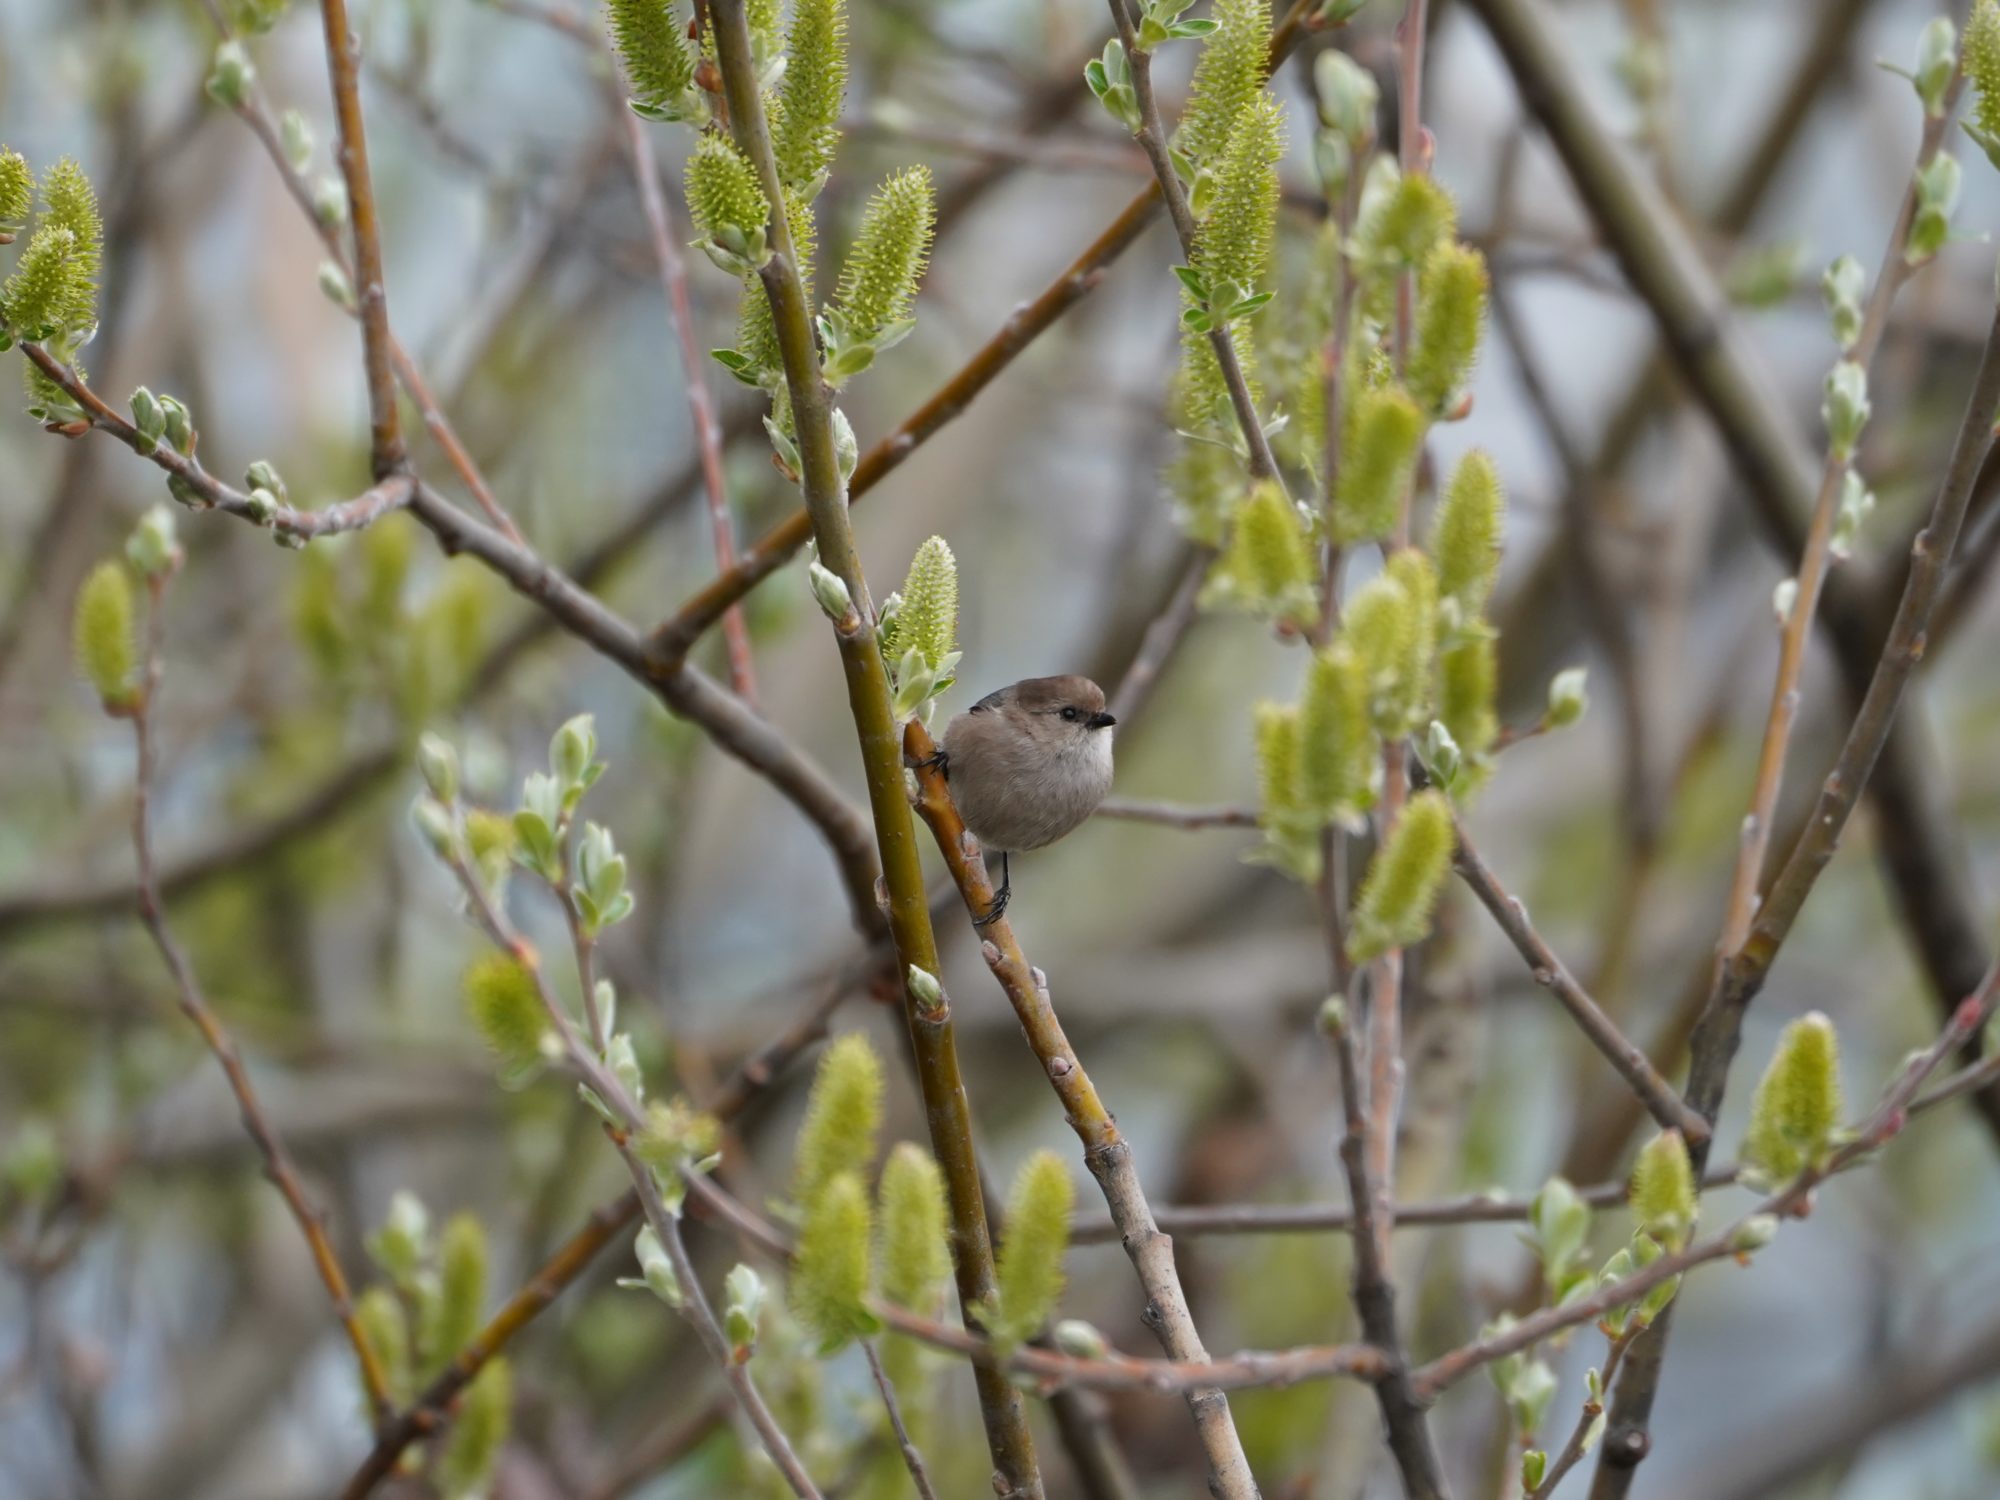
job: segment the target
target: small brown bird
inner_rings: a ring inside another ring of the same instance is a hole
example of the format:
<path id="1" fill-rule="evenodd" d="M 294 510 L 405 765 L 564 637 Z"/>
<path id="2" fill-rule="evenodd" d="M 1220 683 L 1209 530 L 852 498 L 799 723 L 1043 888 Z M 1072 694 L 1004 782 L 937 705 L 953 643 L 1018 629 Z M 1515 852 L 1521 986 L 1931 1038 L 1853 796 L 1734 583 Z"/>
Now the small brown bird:
<path id="1" fill-rule="evenodd" d="M 1008 853 L 1041 848 L 1065 836 L 1093 812 L 1110 788 L 1113 776 L 1112 725 L 1102 690 L 1086 677 L 1072 675 L 1025 679 L 988 695 L 947 724 L 939 757 L 966 826 L 985 848 L 1001 854 L 1002 878 L 991 910 L 979 921 L 982 926 L 1003 914 L 1010 892 Z"/>

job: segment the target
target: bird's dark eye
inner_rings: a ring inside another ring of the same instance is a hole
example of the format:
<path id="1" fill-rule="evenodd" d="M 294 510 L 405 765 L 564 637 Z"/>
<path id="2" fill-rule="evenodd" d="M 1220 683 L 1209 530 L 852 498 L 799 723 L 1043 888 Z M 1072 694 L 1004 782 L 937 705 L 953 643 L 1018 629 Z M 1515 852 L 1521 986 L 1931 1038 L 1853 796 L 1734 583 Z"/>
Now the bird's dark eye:
<path id="1" fill-rule="evenodd" d="M 1079 717 L 1079 711 L 1073 706 L 1066 706 L 1060 710 L 1060 717 L 1066 721 L 1075 722 Z"/>

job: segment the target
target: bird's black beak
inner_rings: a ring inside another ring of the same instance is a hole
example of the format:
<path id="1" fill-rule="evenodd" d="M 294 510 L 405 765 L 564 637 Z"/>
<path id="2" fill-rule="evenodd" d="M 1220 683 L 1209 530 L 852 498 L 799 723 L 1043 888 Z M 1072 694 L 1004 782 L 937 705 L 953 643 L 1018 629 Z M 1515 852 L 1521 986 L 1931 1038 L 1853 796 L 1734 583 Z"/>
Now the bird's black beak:
<path id="1" fill-rule="evenodd" d="M 1091 715 L 1087 721 L 1087 727 L 1093 730 L 1111 727 L 1117 723 L 1115 716 L 1106 712 L 1098 712 Z"/>

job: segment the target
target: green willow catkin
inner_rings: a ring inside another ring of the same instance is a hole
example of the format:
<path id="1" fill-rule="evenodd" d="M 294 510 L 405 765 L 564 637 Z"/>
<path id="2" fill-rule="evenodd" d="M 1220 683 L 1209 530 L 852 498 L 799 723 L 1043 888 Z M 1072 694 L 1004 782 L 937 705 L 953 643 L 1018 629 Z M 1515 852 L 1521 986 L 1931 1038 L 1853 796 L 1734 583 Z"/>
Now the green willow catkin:
<path id="1" fill-rule="evenodd" d="M 1032 1337 L 1055 1311 L 1064 1285 L 1063 1257 L 1067 1249 L 1074 1191 L 1066 1163 L 1052 1152 L 1042 1151 L 1029 1158 L 1016 1176 L 1008 1200 L 1006 1236 L 999 1251 L 996 1266 L 997 1305 L 987 1330 L 994 1340 L 1006 1347 Z"/>
<path id="2" fill-rule="evenodd" d="M 533 1065 L 540 1057 L 543 1036 L 549 1025 L 532 972 L 508 953 L 491 953 L 475 961 L 464 974 L 463 987 L 470 1016 L 490 1050 L 508 1069 Z"/>
<path id="3" fill-rule="evenodd" d="M 1211 164 L 1224 148 L 1241 112 L 1262 92 L 1272 24 L 1269 0 L 1217 0 L 1213 14 L 1218 26 L 1205 43 L 1196 66 L 1174 145 L 1199 168 Z"/>
<path id="4" fill-rule="evenodd" d="M 1786 1181 L 1818 1158 L 1841 1119 L 1842 1099 L 1838 1068 L 1838 1040 L 1831 1022 L 1822 1014 L 1814 1011 L 1786 1025 L 1753 1098 L 1751 1118 L 1744 1145 L 1744 1157 L 1772 1182 Z"/>
<path id="5" fill-rule="evenodd" d="M 880 1062 L 868 1040 L 859 1033 L 849 1033 L 836 1040 L 822 1055 L 809 1095 L 795 1153 L 793 1202 L 808 1210 L 829 1181 L 841 1172 L 864 1173 L 873 1158 L 881 1121 L 884 1086 Z"/>
<path id="6" fill-rule="evenodd" d="M 1683 1138 L 1677 1130 L 1669 1130 L 1656 1135 L 1638 1154 L 1629 1184 L 1628 1201 L 1639 1227 L 1667 1249 L 1680 1249 L 1694 1226 L 1697 1210 L 1697 1195 L 1692 1167 Z"/>
<path id="7" fill-rule="evenodd" d="M 1356 815 L 1369 801 L 1378 748 L 1369 717 L 1369 686 L 1367 668 L 1347 643 L 1337 641 L 1326 650 L 1316 653 L 1309 664 L 1298 710 L 1298 791 L 1303 805 L 1321 821 Z"/>
<path id="8" fill-rule="evenodd" d="M 1372 960 L 1392 950 L 1412 945 L 1428 935 L 1432 910 L 1450 866 L 1455 840 L 1449 805 L 1441 793 L 1430 789 L 1411 798 L 1388 838 L 1371 861 L 1352 913 L 1347 948 L 1349 958 L 1358 963 Z"/>
<path id="9" fill-rule="evenodd" d="M 885 650 L 898 656 L 910 649 L 916 649 L 933 670 L 956 649 L 955 635 L 958 600 L 956 561 L 947 542 L 935 535 L 924 542 L 915 555 L 900 594 L 902 602 L 896 619 L 893 642 L 885 641 Z"/>
<path id="10" fill-rule="evenodd" d="M 1303 518 L 1298 509 L 1272 480 L 1256 484 L 1237 510 L 1229 541 L 1200 598 L 1204 606 L 1231 608 L 1302 626 L 1316 620 L 1318 611 L 1317 567 Z"/>
<path id="11" fill-rule="evenodd" d="M 669 0 L 608 0 L 610 31 L 637 101 L 657 110 L 675 106 L 693 85 L 695 61 L 683 28 Z"/>
<path id="12" fill-rule="evenodd" d="M 702 136 L 686 170 L 686 194 L 693 223 L 702 234 L 712 236 L 725 229 L 759 230 L 769 223 L 771 206 L 753 167 L 726 137 L 712 131 Z"/>
<path id="13" fill-rule="evenodd" d="M 878 1260 L 882 1293 L 888 1301 L 928 1317 L 934 1312 L 951 1269 L 943 1178 L 933 1158 L 921 1147 L 903 1141 L 890 1151 L 878 1188 Z"/>
<path id="14" fill-rule="evenodd" d="M 771 142 L 782 185 L 809 201 L 815 196 L 832 163 L 839 136 L 838 126 L 847 80 L 846 9 L 842 0 L 798 0 L 786 43 L 787 60 L 784 74 L 769 107 Z"/>
<path id="15" fill-rule="evenodd" d="M 1432 418 L 1441 414 L 1469 377 L 1479 345 L 1487 298 L 1488 279 L 1485 261 L 1478 251 L 1462 244 L 1444 243 L 1434 248 L 1424 262 L 1418 282 L 1417 316 L 1404 379 L 1419 407 Z"/>
<path id="16" fill-rule="evenodd" d="M 120 562 L 110 559 L 97 565 L 87 577 L 77 597 L 73 626 L 73 645 L 78 666 L 108 709 L 128 707 L 135 698 L 137 662 L 133 598 L 129 574 Z"/>
<path id="17" fill-rule="evenodd" d="M 879 187 L 866 206 L 829 312 L 854 338 L 872 337 L 907 316 L 927 262 L 934 224 L 933 188 L 929 169 L 920 165 L 895 174 Z"/>
<path id="18" fill-rule="evenodd" d="M 1395 386 L 1350 389 L 1345 405 L 1342 455 L 1331 514 L 1333 536 L 1345 545 L 1386 537 L 1394 529 L 1415 471 L 1424 429 L 1424 416 L 1407 392 Z"/>
<path id="19" fill-rule="evenodd" d="M 24 228 L 30 216 L 35 186 L 34 174 L 24 156 L 10 148 L 0 146 L 0 238 L 0 243 L 7 243 Z"/>
<path id="20" fill-rule="evenodd" d="M 858 1174 L 843 1169 L 824 1183 L 805 1216 L 793 1258 L 790 1286 L 791 1307 L 801 1323 L 817 1339 L 822 1353 L 829 1353 L 875 1331 L 876 1322 L 865 1306 L 870 1271 L 871 1217 L 868 1197 Z"/>
<path id="21" fill-rule="evenodd" d="M 1429 550 L 1437 568 L 1439 596 L 1456 604 L 1460 623 L 1468 624 L 1480 618 L 1492 593 L 1500 561 L 1504 495 L 1496 467 L 1490 455 L 1479 449 L 1466 454 L 1454 469 L 1437 507 L 1431 530 Z"/>

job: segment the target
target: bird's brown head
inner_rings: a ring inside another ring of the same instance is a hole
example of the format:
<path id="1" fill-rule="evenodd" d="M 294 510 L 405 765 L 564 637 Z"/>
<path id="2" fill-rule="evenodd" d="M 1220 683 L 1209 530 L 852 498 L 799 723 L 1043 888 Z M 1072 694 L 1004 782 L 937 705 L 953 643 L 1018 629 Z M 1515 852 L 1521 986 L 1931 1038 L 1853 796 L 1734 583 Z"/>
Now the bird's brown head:
<path id="1" fill-rule="evenodd" d="M 1076 745 L 1114 726 L 1117 720 L 1105 710 L 1105 695 L 1098 685 L 1080 674 L 1024 679 L 985 697 L 972 707 L 973 714 L 992 713 L 1003 717 L 1032 740 L 1050 747 Z"/>

